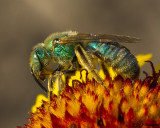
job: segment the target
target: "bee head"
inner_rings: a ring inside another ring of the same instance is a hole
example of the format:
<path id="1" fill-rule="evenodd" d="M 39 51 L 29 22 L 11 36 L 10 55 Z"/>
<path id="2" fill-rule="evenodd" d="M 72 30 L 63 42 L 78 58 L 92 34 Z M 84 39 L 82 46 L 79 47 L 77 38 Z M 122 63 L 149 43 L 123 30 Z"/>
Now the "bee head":
<path id="1" fill-rule="evenodd" d="M 44 49 L 44 45 L 45 44 L 41 43 L 39 44 L 34 47 L 30 57 L 30 67 L 32 68 L 35 75 L 36 76 L 38 76 L 39 77 L 41 73 L 41 72 L 48 64 L 50 60 L 47 53 L 45 47 Z"/>

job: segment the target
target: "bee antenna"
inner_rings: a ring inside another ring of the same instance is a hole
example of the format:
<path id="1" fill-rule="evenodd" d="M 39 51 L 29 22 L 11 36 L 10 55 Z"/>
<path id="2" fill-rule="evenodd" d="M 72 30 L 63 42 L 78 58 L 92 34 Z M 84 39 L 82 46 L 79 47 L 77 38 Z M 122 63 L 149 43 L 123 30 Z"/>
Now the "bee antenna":
<path id="1" fill-rule="evenodd" d="M 36 77 L 33 72 L 33 69 L 31 67 L 31 73 L 34 79 L 39 86 L 46 92 L 49 92 L 47 90 L 42 84 Z"/>

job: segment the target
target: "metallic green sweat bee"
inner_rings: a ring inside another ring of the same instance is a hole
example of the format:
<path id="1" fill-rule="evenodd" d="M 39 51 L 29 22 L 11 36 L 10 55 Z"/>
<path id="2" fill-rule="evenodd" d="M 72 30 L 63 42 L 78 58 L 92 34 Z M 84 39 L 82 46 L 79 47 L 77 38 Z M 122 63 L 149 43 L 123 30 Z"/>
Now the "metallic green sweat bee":
<path id="1" fill-rule="evenodd" d="M 135 79 L 139 74 L 140 70 L 136 59 L 134 55 L 132 55 L 128 49 L 119 43 L 133 43 L 139 41 L 139 39 L 132 37 L 120 35 L 95 34 L 86 34 L 80 33 L 73 31 L 65 31 L 67 32 L 55 33 L 51 34 L 50 36 L 45 39 L 44 43 L 40 43 L 33 48 L 30 59 L 30 63 L 31 71 L 35 79 L 43 90 L 47 91 L 47 89 L 43 86 L 39 80 L 43 80 L 48 79 L 50 75 L 54 77 L 59 77 L 59 82 L 58 86 L 59 88 L 59 92 L 64 88 L 60 79 L 60 76 L 63 74 L 68 75 L 74 73 L 78 68 L 82 67 L 89 71 L 96 80 L 103 85 L 103 83 L 97 72 L 97 71 L 93 62 L 93 59 L 97 58 L 103 66 L 104 71 L 106 66 L 111 66 L 115 72 L 125 78 Z M 58 64 L 57 68 L 48 68 L 53 63 Z M 49 83 L 48 91 L 52 91 L 51 86 Z"/>

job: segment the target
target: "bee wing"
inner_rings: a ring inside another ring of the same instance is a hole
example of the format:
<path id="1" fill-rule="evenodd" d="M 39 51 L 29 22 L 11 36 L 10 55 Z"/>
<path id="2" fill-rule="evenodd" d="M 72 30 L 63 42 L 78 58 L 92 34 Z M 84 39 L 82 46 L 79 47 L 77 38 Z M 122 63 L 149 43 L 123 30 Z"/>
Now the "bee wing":
<path id="1" fill-rule="evenodd" d="M 111 42 L 126 43 L 135 43 L 141 40 L 135 37 L 126 36 L 122 35 L 117 35 L 101 34 L 83 34 L 79 33 L 79 34 L 71 36 L 61 38 L 60 40 L 62 40 L 58 43 L 68 43 L 83 42 L 89 42 L 93 41 L 104 42 Z"/>

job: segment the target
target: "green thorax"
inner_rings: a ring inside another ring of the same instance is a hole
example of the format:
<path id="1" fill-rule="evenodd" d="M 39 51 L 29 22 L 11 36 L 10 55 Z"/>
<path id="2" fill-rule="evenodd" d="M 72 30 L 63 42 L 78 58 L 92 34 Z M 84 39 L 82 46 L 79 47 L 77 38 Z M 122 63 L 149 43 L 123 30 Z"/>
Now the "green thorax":
<path id="1" fill-rule="evenodd" d="M 63 61 L 64 62 L 71 61 L 75 55 L 75 46 L 80 43 L 70 43 L 68 44 L 55 44 L 54 46 L 54 50 L 53 57 L 58 61 Z"/>

